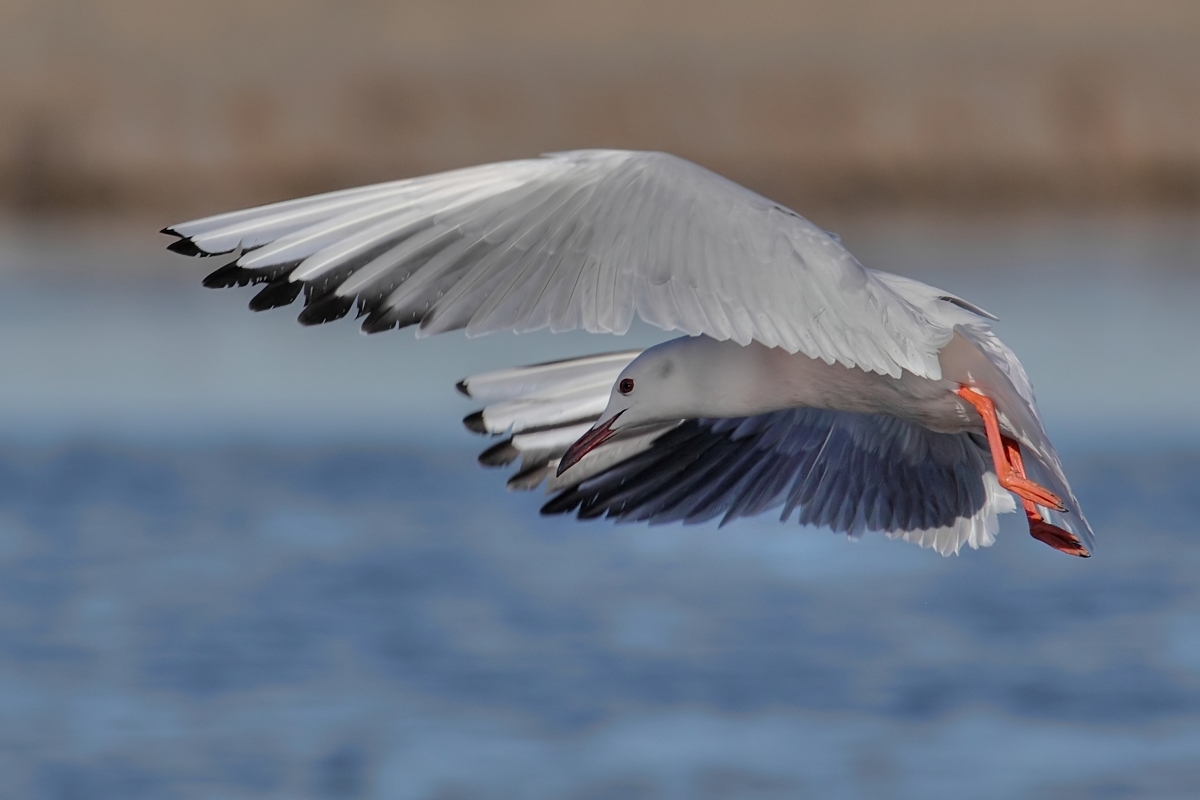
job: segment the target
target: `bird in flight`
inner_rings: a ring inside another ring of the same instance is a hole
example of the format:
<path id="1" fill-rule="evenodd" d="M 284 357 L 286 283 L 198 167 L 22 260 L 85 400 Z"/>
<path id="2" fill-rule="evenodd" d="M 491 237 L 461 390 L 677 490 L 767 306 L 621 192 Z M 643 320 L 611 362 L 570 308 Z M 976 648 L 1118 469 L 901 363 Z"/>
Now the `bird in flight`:
<path id="1" fill-rule="evenodd" d="M 463 421 L 471 430 L 505 437 L 479 456 L 484 465 L 519 464 L 510 488 L 546 487 L 552 495 L 542 512 L 655 523 L 731 520 L 772 511 L 854 536 L 873 530 L 948 554 L 994 543 L 998 514 L 1023 508 L 1031 536 L 1066 554 L 1089 557 L 1095 540 L 1038 416 L 1031 384 L 1016 356 L 990 330 L 994 317 L 967 301 L 915 280 L 864 267 L 831 235 L 796 213 L 695 164 L 664 153 L 591 150 L 492 164 L 302 198 L 169 226 L 172 251 L 191 256 L 225 256 L 227 262 L 204 279 L 206 287 L 259 286 L 249 305 L 255 311 L 290 305 L 303 295 L 300 323 L 318 325 L 356 312 L 366 333 L 416 325 L 418 337 L 462 329 L 469 335 L 540 330 L 625 334 L 635 317 L 682 336 L 653 347 L 489 372 L 460 381 L 458 389 L 485 406 Z"/>

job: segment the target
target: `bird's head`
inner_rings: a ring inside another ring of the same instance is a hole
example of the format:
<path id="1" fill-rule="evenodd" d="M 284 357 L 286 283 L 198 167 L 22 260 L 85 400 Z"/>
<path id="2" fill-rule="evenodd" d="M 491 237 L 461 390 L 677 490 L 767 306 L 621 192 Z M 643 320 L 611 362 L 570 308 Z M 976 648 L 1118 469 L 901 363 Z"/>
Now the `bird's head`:
<path id="1" fill-rule="evenodd" d="M 682 337 L 650 348 L 644 351 L 625 368 L 613 384 L 607 406 L 591 429 L 569 448 L 560 461 L 558 472 L 559 476 L 590 452 L 616 436 L 663 423 L 698 417 L 738 416 L 744 368 L 752 363 L 746 357 L 746 349 L 732 342 L 720 342 L 704 337 Z"/>

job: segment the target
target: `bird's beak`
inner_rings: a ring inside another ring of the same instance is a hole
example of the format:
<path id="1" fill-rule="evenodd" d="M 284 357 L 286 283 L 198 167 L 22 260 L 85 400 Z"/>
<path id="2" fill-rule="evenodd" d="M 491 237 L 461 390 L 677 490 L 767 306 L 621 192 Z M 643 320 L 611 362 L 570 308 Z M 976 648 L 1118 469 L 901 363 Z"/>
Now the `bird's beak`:
<path id="1" fill-rule="evenodd" d="M 556 475 L 560 476 L 568 469 L 580 461 L 585 455 L 613 437 L 618 432 L 612 429 L 612 424 L 625 412 L 623 410 L 618 412 L 603 423 L 593 427 L 568 448 L 560 460 Z"/>

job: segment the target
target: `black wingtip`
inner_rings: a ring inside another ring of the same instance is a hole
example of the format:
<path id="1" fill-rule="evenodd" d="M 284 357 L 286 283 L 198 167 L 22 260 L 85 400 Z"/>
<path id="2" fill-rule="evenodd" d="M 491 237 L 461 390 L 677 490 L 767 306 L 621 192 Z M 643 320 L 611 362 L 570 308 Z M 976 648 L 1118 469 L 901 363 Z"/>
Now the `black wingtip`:
<path id="1" fill-rule="evenodd" d="M 488 448 L 479 455 L 478 462 L 482 465 L 488 467 L 498 467 L 507 465 L 520 456 L 520 452 L 512 443 L 512 439 L 508 438 L 501 442 Z"/>
<path id="2" fill-rule="evenodd" d="M 207 275 L 201 284 L 207 288 L 217 289 L 248 285 L 252 279 L 248 271 L 236 265 L 236 262 L 224 266 Z"/>
<path id="3" fill-rule="evenodd" d="M 167 250 L 185 256 L 198 256 L 207 255 L 189 238 L 180 238 L 167 246 Z M 163 233 L 172 233 L 168 229 L 164 229 Z"/>
<path id="4" fill-rule="evenodd" d="M 611 510 L 606 504 L 593 504 L 580 502 L 576 518 L 580 520 L 588 520 L 601 518 L 607 515 L 611 515 Z"/>
<path id="5" fill-rule="evenodd" d="M 355 302 L 353 297 L 340 297 L 332 292 L 318 299 L 309 302 L 297 318 L 300 323 L 307 326 L 320 324 L 340 319 L 348 314 Z"/>
<path id="6" fill-rule="evenodd" d="M 401 329 L 419 323 L 425 311 L 418 312 L 390 307 L 381 307 L 377 304 L 368 302 L 369 312 L 362 324 L 361 328 L 364 333 L 371 334 L 393 329 Z"/>
<path id="7" fill-rule="evenodd" d="M 540 514 L 546 516 L 557 515 L 569 513 L 579 507 L 581 500 L 580 496 L 572 489 L 567 489 L 556 495 L 543 505 L 540 510 Z"/>
<path id="8" fill-rule="evenodd" d="M 456 383 L 455 386 L 458 391 L 465 396 L 471 397 L 468 387 L 468 379 L 463 379 Z"/>
<path id="9" fill-rule="evenodd" d="M 262 311 L 289 305 L 294 302 L 299 295 L 303 287 L 303 283 L 299 281 L 292 282 L 285 276 L 270 283 L 250 300 L 249 307 L 252 311 Z"/>
<path id="10" fill-rule="evenodd" d="M 542 482 L 550 471 L 550 466 L 546 463 L 535 463 L 527 468 L 520 470 L 506 481 L 506 488 L 513 491 L 529 491 L 537 488 Z"/>
<path id="11" fill-rule="evenodd" d="M 361 331 L 365 334 L 374 334 L 383 332 L 395 328 L 398 324 L 396 320 L 390 320 L 370 315 L 361 323 Z"/>
<path id="12" fill-rule="evenodd" d="M 466 428 L 476 433 L 484 434 L 488 433 L 484 420 L 483 410 L 480 410 L 466 416 L 462 421 Z"/>
<path id="13" fill-rule="evenodd" d="M 381 312 L 377 309 L 367 314 L 367 318 L 362 321 L 362 332 L 367 333 L 382 333 L 400 325 L 400 319 L 397 318 L 394 311 L 385 311 Z"/>

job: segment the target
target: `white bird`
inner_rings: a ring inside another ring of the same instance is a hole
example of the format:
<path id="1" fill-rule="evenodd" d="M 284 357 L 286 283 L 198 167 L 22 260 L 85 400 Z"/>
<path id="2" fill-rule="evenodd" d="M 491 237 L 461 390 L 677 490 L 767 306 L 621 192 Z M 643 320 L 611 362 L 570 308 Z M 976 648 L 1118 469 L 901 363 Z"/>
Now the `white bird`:
<path id="1" fill-rule="evenodd" d="M 419 337 L 464 328 L 468 335 L 541 329 L 625 333 L 636 315 L 654 326 L 687 334 L 655 347 L 482 374 L 461 381 L 459 389 L 487 406 L 464 420 L 470 429 L 508 437 L 480 455 L 484 464 L 522 463 L 509 486 L 532 489 L 544 480 L 555 495 L 542 511 L 655 522 L 729 520 L 772 510 L 855 536 L 874 530 L 947 554 L 993 544 L 999 512 L 1014 511 L 1019 497 L 1034 537 L 1071 556 L 1089 556 L 1095 541 L 1037 414 L 1032 387 L 1017 358 L 989 329 L 995 318 L 965 300 L 911 279 L 865 268 L 831 235 L 784 207 L 683 159 L 660 153 L 595 150 L 493 164 L 298 199 L 169 226 L 175 253 L 233 258 L 203 281 L 209 288 L 266 284 L 249 303 L 253 311 L 288 305 L 304 294 L 300 323 L 315 324 L 343 317 L 355 306 L 366 333 L 417 324 Z"/>

